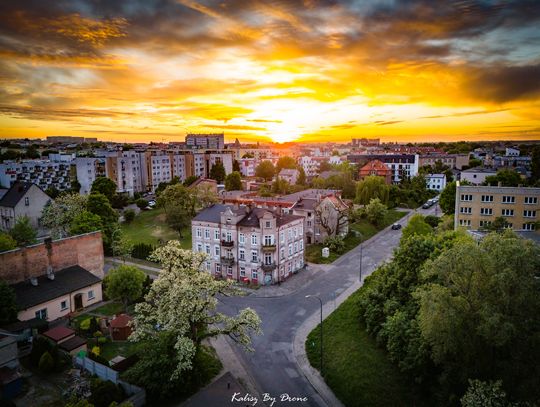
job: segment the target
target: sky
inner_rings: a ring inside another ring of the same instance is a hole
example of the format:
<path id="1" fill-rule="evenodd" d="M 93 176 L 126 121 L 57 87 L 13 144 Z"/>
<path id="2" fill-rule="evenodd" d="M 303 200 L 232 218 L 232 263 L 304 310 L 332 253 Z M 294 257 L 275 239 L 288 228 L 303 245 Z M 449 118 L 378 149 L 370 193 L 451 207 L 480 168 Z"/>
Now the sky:
<path id="1" fill-rule="evenodd" d="M 540 1 L 406 0 L 355 1 L 305 0 L 223 0 L 219 1 L 183 0 L 1 0 L 0 5 L 0 138 L 41 137 L 56 135 L 82 136 L 121 142 L 182 141 L 188 132 L 225 133 L 226 140 L 257 141 L 347 142 L 354 137 L 380 137 L 383 141 L 540 140 Z"/>

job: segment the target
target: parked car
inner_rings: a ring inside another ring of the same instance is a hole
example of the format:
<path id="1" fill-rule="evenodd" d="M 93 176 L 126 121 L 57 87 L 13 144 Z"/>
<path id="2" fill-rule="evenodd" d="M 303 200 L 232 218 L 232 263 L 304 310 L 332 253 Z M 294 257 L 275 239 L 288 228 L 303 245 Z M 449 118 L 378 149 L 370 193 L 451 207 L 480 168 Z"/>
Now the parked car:
<path id="1" fill-rule="evenodd" d="M 423 209 L 427 209 L 431 207 L 431 203 L 427 202 L 423 204 L 422 207 Z"/>
<path id="2" fill-rule="evenodd" d="M 394 223 L 393 225 L 392 223 L 391 229 L 394 230 L 398 230 L 402 228 L 402 225 L 398 223 Z"/>
<path id="3" fill-rule="evenodd" d="M 153 208 L 156 204 L 155 200 L 150 200 L 148 203 L 148 207 Z"/>

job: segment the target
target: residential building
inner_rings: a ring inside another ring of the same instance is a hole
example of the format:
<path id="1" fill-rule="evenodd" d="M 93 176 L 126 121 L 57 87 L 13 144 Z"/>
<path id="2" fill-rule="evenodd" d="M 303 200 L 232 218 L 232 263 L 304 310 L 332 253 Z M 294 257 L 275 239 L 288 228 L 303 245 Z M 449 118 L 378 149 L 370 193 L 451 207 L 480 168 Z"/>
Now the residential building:
<path id="1" fill-rule="evenodd" d="M 50 143 L 66 143 L 70 144 L 73 143 L 77 144 L 88 143 L 95 143 L 97 142 L 97 138 L 88 138 L 72 136 L 47 136 L 46 140 Z"/>
<path id="2" fill-rule="evenodd" d="M 132 150 L 126 151 L 119 151 L 107 154 L 105 163 L 106 167 L 106 175 L 116 183 L 117 187 L 117 192 L 122 193 L 126 193 L 131 196 L 136 192 L 143 192 L 147 190 L 147 182 L 143 175 L 146 164 L 144 155 Z"/>
<path id="3" fill-rule="evenodd" d="M 458 182 L 456 190 L 455 221 L 455 228 L 462 226 L 472 230 L 477 230 L 490 224 L 498 217 L 502 217 L 506 219 L 508 227 L 518 231 L 529 231 L 535 229 L 535 223 L 540 220 L 540 188 L 462 185 Z"/>
<path id="4" fill-rule="evenodd" d="M 520 151 L 518 148 L 506 147 L 505 152 L 505 156 L 510 156 L 515 157 L 520 156 Z"/>
<path id="5" fill-rule="evenodd" d="M 475 167 L 462 171 L 460 175 L 460 180 L 464 181 L 468 181 L 470 183 L 474 185 L 479 185 L 485 182 L 486 178 L 489 176 L 496 176 L 497 171 L 489 168 L 481 167 Z"/>
<path id="6" fill-rule="evenodd" d="M 384 179 L 386 184 L 392 184 L 392 170 L 379 160 L 375 159 L 370 161 L 359 169 L 359 179 L 361 180 L 368 176 L 379 176 Z"/>
<path id="7" fill-rule="evenodd" d="M 90 193 L 93 182 L 99 177 L 103 177 L 106 176 L 106 167 L 104 158 L 98 158 L 76 157 L 74 162 L 77 180 L 81 186 L 79 192 L 81 194 L 86 195 Z"/>
<path id="8" fill-rule="evenodd" d="M 289 184 L 294 185 L 296 184 L 300 174 L 299 170 L 295 169 L 286 169 L 284 168 L 279 172 L 278 177 L 288 182 Z"/>
<path id="9" fill-rule="evenodd" d="M 192 219 L 192 243 L 193 251 L 207 253 L 208 259 L 205 265 L 207 271 L 219 278 L 226 278 L 258 284 L 273 284 L 283 281 L 304 266 L 304 219 L 300 216 L 285 214 L 270 209 L 216 204 L 200 212 Z"/>
<path id="10" fill-rule="evenodd" d="M 451 169 L 458 169 L 460 170 L 464 167 L 469 165 L 469 154 L 451 154 L 434 153 L 430 154 L 423 154 L 419 156 L 419 165 L 420 167 L 428 165 L 432 166 L 439 162 L 447 166 Z"/>
<path id="11" fill-rule="evenodd" d="M 11 230 L 15 224 L 18 218 L 25 216 L 29 218 L 31 226 L 35 229 L 39 229 L 39 222 L 43 209 L 51 199 L 41 188 L 32 183 L 16 181 L 0 200 L 0 229 L 6 231 Z"/>
<path id="12" fill-rule="evenodd" d="M 255 175 L 255 170 L 258 164 L 258 161 L 254 158 L 241 158 L 237 161 L 239 161 L 241 175 L 244 177 L 254 177 Z"/>
<path id="13" fill-rule="evenodd" d="M 418 174 L 419 164 L 419 156 L 416 154 L 354 154 L 346 156 L 349 162 L 363 166 L 370 161 L 374 160 L 378 160 L 385 164 L 392 172 L 392 176 L 391 177 L 392 183 L 399 183 L 402 179 L 416 176 Z"/>
<path id="14" fill-rule="evenodd" d="M 207 149 L 224 149 L 224 133 L 210 134 L 187 134 L 185 139 L 185 143 L 187 148 Z"/>
<path id="15" fill-rule="evenodd" d="M 298 162 L 299 164 L 304 170 L 306 177 L 313 177 L 317 175 L 319 168 L 319 161 L 318 161 L 314 159 L 310 156 L 303 156 L 299 158 Z"/>
<path id="16" fill-rule="evenodd" d="M 378 147 L 380 144 L 380 139 L 358 138 L 354 138 L 351 140 L 351 144 L 353 148 L 364 147 Z"/>
<path id="17" fill-rule="evenodd" d="M 71 187 L 71 164 L 64 162 L 57 162 L 46 160 L 25 160 L 20 162 L 8 161 L 0 164 L 0 185 L 4 188 L 10 188 L 15 181 L 30 182 L 35 184 L 44 190 L 53 187 L 60 191 L 69 190 Z"/>
<path id="18" fill-rule="evenodd" d="M 173 168 L 173 156 L 161 151 L 148 151 L 144 153 L 145 163 L 145 167 L 143 171 L 143 183 L 148 190 L 155 191 L 160 183 L 166 183 L 171 181 L 174 175 Z M 179 168 L 178 162 L 174 162 L 174 169 Z M 183 181 L 186 177 L 178 177 Z"/>
<path id="19" fill-rule="evenodd" d="M 446 175 L 444 174 L 429 174 L 425 176 L 427 189 L 436 191 L 441 192 L 446 186 Z"/>

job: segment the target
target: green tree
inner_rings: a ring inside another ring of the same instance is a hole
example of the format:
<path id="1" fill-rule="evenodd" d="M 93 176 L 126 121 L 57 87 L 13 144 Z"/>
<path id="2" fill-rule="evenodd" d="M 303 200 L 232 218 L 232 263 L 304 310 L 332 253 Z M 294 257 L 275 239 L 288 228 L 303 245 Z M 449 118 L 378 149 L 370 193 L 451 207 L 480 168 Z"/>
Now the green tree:
<path id="1" fill-rule="evenodd" d="M 41 218 L 41 224 L 51 232 L 52 237 L 56 239 L 68 236 L 71 225 L 74 218 L 87 208 L 87 197 L 78 194 L 69 193 L 60 195 L 56 200 L 50 200 L 43 210 Z"/>
<path id="2" fill-rule="evenodd" d="M 369 203 L 373 199 L 379 199 L 382 203 L 387 204 L 389 196 L 389 187 L 386 183 L 384 178 L 379 176 L 366 176 L 362 181 L 358 182 L 356 189 L 356 202 L 360 204 L 365 205 Z"/>
<path id="3" fill-rule="evenodd" d="M 410 219 L 407 225 L 403 230 L 402 235 L 402 239 L 406 239 L 413 235 L 427 235 L 433 232 L 433 228 L 426 222 L 423 216 L 419 214 L 414 214 Z"/>
<path id="4" fill-rule="evenodd" d="M 140 199 L 137 199 L 135 203 L 136 203 L 137 207 L 142 210 L 146 209 L 148 206 L 148 202 L 147 200 L 143 198 L 138 198 Z"/>
<path id="5" fill-rule="evenodd" d="M 127 307 L 129 303 L 138 299 L 141 295 L 146 277 L 145 273 L 136 267 L 127 265 L 121 265 L 112 269 L 111 269 L 105 278 L 106 293 L 109 298 L 122 301 L 125 310 L 127 311 Z"/>
<path id="6" fill-rule="evenodd" d="M 42 354 L 42 355 L 39 361 L 39 365 L 38 366 L 39 370 L 43 373 L 50 373 L 54 368 L 54 360 L 50 353 L 47 351 Z"/>
<path id="7" fill-rule="evenodd" d="M 225 169 L 222 162 L 218 161 L 211 167 L 210 174 L 209 173 L 210 178 L 216 180 L 218 184 L 220 184 L 224 181 L 226 174 Z"/>
<path id="8" fill-rule="evenodd" d="M 233 162 L 232 168 L 233 172 L 235 171 L 239 172 L 241 171 L 240 166 L 240 162 L 239 164 L 238 160 L 234 159 Z"/>
<path id="9" fill-rule="evenodd" d="M 468 168 L 472 168 L 481 166 L 482 164 L 482 160 L 477 159 L 473 158 L 471 159 L 469 159 L 469 161 Z"/>
<path id="10" fill-rule="evenodd" d="M 99 177 L 93 182 L 90 193 L 100 193 L 104 195 L 108 200 L 111 204 L 117 189 L 117 185 L 114 181 L 107 177 Z"/>
<path id="11" fill-rule="evenodd" d="M 456 185 L 455 181 L 447 184 L 443 191 L 441 193 L 439 201 L 439 205 L 442 211 L 446 214 L 455 214 Z"/>
<path id="12" fill-rule="evenodd" d="M 365 213 L 368 220 L 373 224 L 377 226 L 381 225 L 385 218 L 387 214 L 387 207 L 382 203 L 380 199 L 374 197 L 365 208 Z"/>
<path id="13" fill-rule="evenodd" d="M 511 407 L 511 403 L 507 399 L 506 394 L 502 388 L 502 381 L 499 380 L 494 382 L 485 382 L 478 380 L 469 380 L 469 386 L 466 393 L 461 399 L 461 407 Z"/>
<path id="14" fill-rule="evenodd" d="M 296 185 L 302 186 L 306 185 L 306 175 L 303 167 L 301 166 L 298 167 L 299 173 L 299 175 L 297 180 Z"/>
<path id="15" fill-rule="evenodd" d="M 272 192 L 276 194 L 286 194 L 290 192 L 290 185 L 288 181 L 284 179 L 283 179 L 278 176 L 274 182 L 272 184 Z"/>
<path id="16" fill-rule="evenodd" d="M 16 296 L 14 291 L 5 281 L 0 279 L 0 326 L 13 322 L 17 320 L 17 313 L 18 309 L 16 301 Z"/>
<path id="17" fill-rule="evenodd" d="M 273 177 L 275 174 L 275 168 L 271 161 L 265 160 L 266 161 L 262 161 L 256 168 L 255 171 L 255 175 L 258 177 L 262 178 L 266 181 L 270 181 Z"/>
<path id="18" fill-rule="evenodd" d="M 165 210 L 166 214 L 171 208 L 180 206 L 192 217 L 196 214 L 196 208 L 201 204 L 198 200 L 197 195 L 181 184 L 175 184 L 167 187 L 159 196 L 157 200 L 157 205 Z"/>
<path id="19" fill-rule="evenodd" d="M 278 173 L 283 169 L 295 169 L 297 168 L 297 164 L 295 159 L 291 157 L 287 156 L 283 156 L 278 159 L 275 170 L 277 174 Z"/>
<path id="20" fill-rule="evenodd" d="M 112 224 L 116 224 L 118 220 L 118 212 L 112 208 L 112 207 L 106 196 L 100 193 L 92 193 L 88 196 L 87 203 L 87 210 L 92 213 L 98 215 L 101 219 L 104 227 Z"/>
<path id="21" fill-rule="evenodd" d="M 124 219 L 126 223 L 131 223 L 135 218 L 136 214 L 134 210 L 132 209 L 126 209 L 128 210 L 124 211 Z"/>
<path id="22" fill-rule="evenodd" d="M 495 176 L 488 176 L 485 180 L 484 185 L 496 185 L 500 182 L 502 186 L 507 187 L 517 186 L 523 182 L 520 174 L 513 170 L 509 169 L 500 169 Z"/>
<path id="23" fill-rule="evenodd" d="M 193 184 L 199 177 L 195 176 L 196 175 L 191 175 L 184 180 L 183 185 L 187 187 Z"/>
<path id="24" fill-rule="evenodd" d="M 6 233 L 0 232 L 0 252 L 2 252 L 15 249 L 17 246 L 17 242 L 10 235 Z"/>
<path id="25" fill-rule="evenodd" d="M 56 187 L 52 186 L 48 188 L 45 191 L 46 194 L 53 199 L 56 199 L 60 194 L 60 192 Z"/>
<path id="26" fill-rule="evenodd" d="M 166 211 L 165 216 L 165 220 L 168 226 L 179 234 L 179 238 L 183 238 L 183 230 L 187 228 L 191 223 L 192 216 L 188 210 L 184 206 L 178 205 L 173 206 L 169 206 Z"/>
<path id="27" fill-rule="evenodd" d="M 30 225 L 30 219 L 26 216 L 22 216 L 17 219 L 14 226 L 9 232 L 12 238 L 16 241 L 18 246 L 27 246 L 36 243 L 37 231 Z"/>
<path id="28" fill-rule="evenodd" d="M 228 191 L 233 191 L 242 190 L 242 185 L 240 172 L 236 171 L 234 171 L 228 175 L 227 176 L 225 180 L 225 189 Z"/>
<path id="29" fill-rule="evenodd" d="M 97 215 L 86 210 L 84 210 L 75 217 L 72 222 L 70 229 L 70 235 L 77 235 L 91 232 L 95 231 L 102 230 L 103 224 L 101 218 Z"/>

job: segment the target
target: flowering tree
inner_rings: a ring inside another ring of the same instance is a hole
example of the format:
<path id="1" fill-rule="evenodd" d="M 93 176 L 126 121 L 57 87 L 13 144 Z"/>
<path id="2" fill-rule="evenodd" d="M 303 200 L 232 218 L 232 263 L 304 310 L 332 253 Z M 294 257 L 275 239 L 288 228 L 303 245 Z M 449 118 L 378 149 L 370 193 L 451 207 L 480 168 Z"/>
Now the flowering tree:
<path id="1" fill-rule="evenodd" d="M 179 241 L 169 241 L 167 245 L 154 251 L 149 259 L 159 262 L 163 268 L 159 276 L 152 285 L 143 302 L 136 305 L 133 326 L 134 330 L 129 340 L 134 341 L 159 340 L 159 335 L 164 332 L 175 335 L 174 348 L 176 352 L 176 367 L 170 379 L 177 379 L 183 371 L 191 369 L 193 358 L 204 339 L 221 335 L 228 335 L 247 349 L 251 349 L 251 333 L 261 334 L 260 319 L 254 310 L 248 308 L 241 310 L 237 316 L 231 317 L 216 311 L 218 294 L 233 294 L 237 293 L 232 286 L 232 281 L 217 280 L 209 273 L 203 270 L 203 265 L 207 258 L 205 254 L 182 249 Z"/>
<path id="2" fill-rule="evenodd" d="M 87 197 L 77 194 L 63 194 L 55 200 L 51 200 L 45 207 L 42 213 L 41 222 L 44 227 L 49 229 L 53 238 L 60 238 L 69 236 L 69 232 L 72 225 L 73 220 L 84 211 L 87 209 Z"/>

